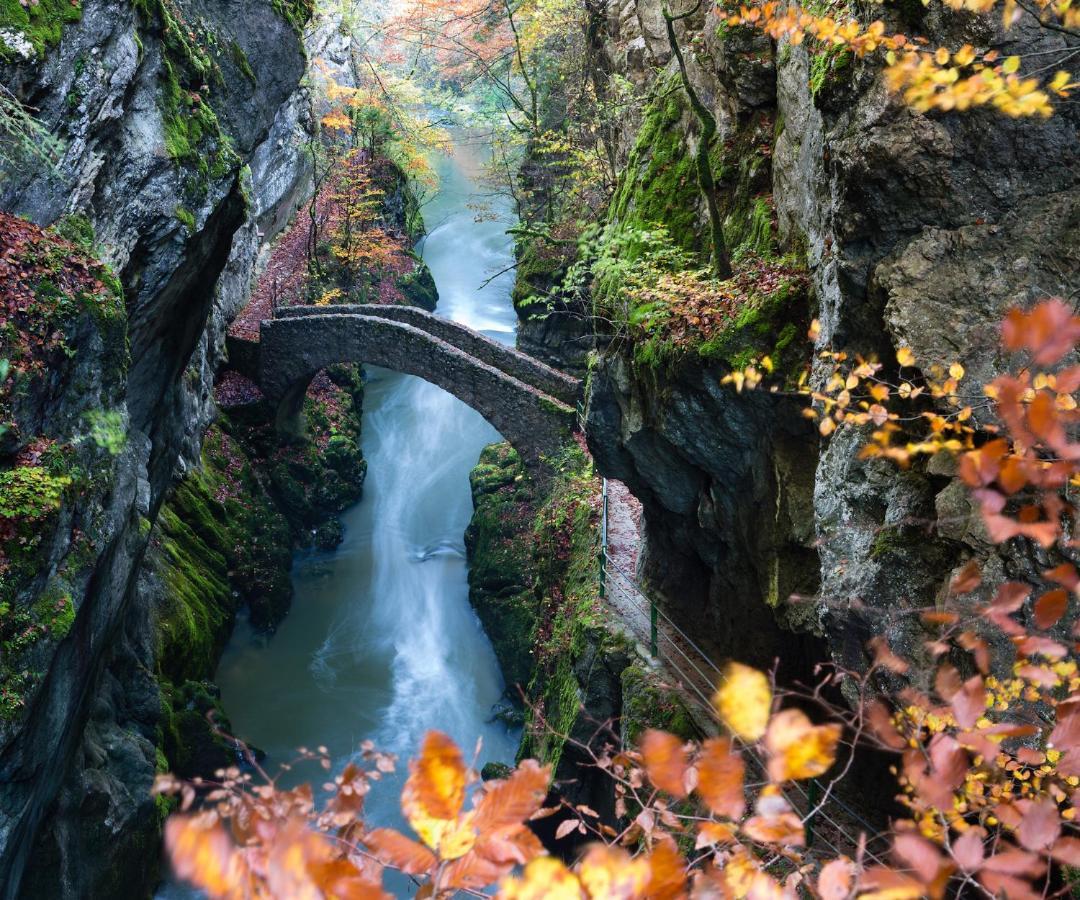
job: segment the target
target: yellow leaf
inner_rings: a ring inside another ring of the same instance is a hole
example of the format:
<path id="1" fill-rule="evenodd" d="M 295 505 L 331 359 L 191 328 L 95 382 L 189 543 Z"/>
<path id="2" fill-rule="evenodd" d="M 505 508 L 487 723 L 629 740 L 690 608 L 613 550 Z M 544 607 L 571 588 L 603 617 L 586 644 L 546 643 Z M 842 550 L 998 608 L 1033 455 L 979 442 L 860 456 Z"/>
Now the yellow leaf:
<path id="1" fill-rule="evenodd" d="M 1002 64 L 1002 71 L 1007 74 L 1013 74 L 1019 70 L 1020 62 L 1020 57 L 1016 55 L 1013 55 L 1006 58 Z"/>
<path id="2" fill-rule="evenodd" d="M 963 378 L 965 371 L 964 367 L 959 362 L 953 362 L 950 366 L 948 371 L 951 377 L 958 380 Z"/>
<path id="3" fill-rule="evenodd" d="M 970 44 L 965 44 L 954 54 L 953 58 L 956 64 L 960 66 L 967 66 L 975 59 L 975 52 L 973 48 Z"/>
<path id="4" fill-rule="evenodd" d="M 942 66 L 946 65 L 949 61 L 950 55 L 948 50 L 943 47 L 939 47 L 935 53 L 935 61 Z"/>
<path id="5" fill-rule="evenodd" d="M 644 896 L 651 875 L 648 861 L 641 857 L 632 860 L 627 852 L 619 848 L 599 845 L 594 847 L 587 852 L 578 869 L 578 878 L 590 898 L 635 898 Z"/>
<path id="6" fill-rule="evenodd" d="M 819 425 L 819 431 L 822 436 L 825 437 L 829 436 L 836 428 L 836 423 L 834 419 L 830 418 L 823 418 Z"/>
<path id="7" fill-rule="evenodd" d="M 410 763 L 410 773 L 401 794 L 401 806 L 406 818 L 414 830 L 429 847 L 448 859 L 455 858 L 467 851 L 475 840 L 475 832 L 465 823 L 459 824 L 458 820 L 465 798 L 467 772 L 460 750 L 447 735 L 432 730 L 425 737 L 419 759 Z"/>
<path id="8" fill-rule="evenodd" d="M 714 705 L 727 728 L 739 737 L 747 741 L 756 741 L 764 734 L 769 721 L 772 699 L 771 686 L 766 674 L 737 662 L 729 662 L 725 668 L 721 683 L 714 697 Z"/>
<path id="9" fill-rule="evenodd" d="M 776 714 L 770 721 L 765 738 L 765 744 L 770 756 L 768 767 L 770 777 L 777 782 L 810 778 L 824 774 L 834 762 L 837 743 L 841 737 L 842 727 L 837 722 L 815 727 L 804 713 L 797 709 L 787 709 Z"/>
<path id="10" fill-rule="evenodd" d="M 812 341 L 816 341 L 820 335 L 821 327 L 819 319 L 814 319 L 811 323 L 808 332 L 808 338 Z"/>
<path id="11" fill-rule="evenodd" d="M 902 366 L 911 366 L 915 364 L 915 357 L 909 347 L 902 347 L 897 350 L 896 355 L 897 362 Z"/>
<path id="12" fill-rule="evenodd" d="M 525 868 L 521 878 L 507 878 L 501 882 L 498 896 L 504 900 L 580 900 L 584 896 L 580 883 L 575 875 L 569 871 L 563 863 L 553 857 L 543 856 L 531 861 Z"/>

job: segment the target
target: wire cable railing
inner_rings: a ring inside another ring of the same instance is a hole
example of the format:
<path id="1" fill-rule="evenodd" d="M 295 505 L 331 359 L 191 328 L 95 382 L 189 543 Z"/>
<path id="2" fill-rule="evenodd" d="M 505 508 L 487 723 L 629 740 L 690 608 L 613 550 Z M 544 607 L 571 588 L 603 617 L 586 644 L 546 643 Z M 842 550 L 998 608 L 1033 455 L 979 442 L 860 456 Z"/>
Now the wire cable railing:
<path id="1" fill-rule="evenodd" d="M 712 701 L 712 695 L 722 673 L 721 666 L 664 611 L 631 574 L 610 557 L 608 539 L 608 481 L 604 477 L 602 484 L 600 571 L 600 595 L 611 604 L 617 598 L 638 613 L 637 617 L 627 617 L 627 624 L 639 639 L 646 640 L 650 657 L 673 673 L 689 696 L 700 703 L 700 710 L 715 724 L 721 721 Z M 805 787 L 797 781 L 788 785 L 806 811 L 807 843 L 817 842 L 838 856 L 843 852 L 816 825 L 828 825 L 835 834 L 851 839 L 849 826 L 836 821 L 828 808 L 821 808 L 822 786 L 815 780 Z M 881 860 L 869 848 L 880 832 L 832 792 L 828 799 L 828 806 L 840 810 L 872 838 L 864 850 L 867 857 L 881 864 Z M 744 755 L 764 785 L 770 782 L 764 763 L 751 748 L 743 745 Z M 646 620 L 648 624 L 647 635 L 642 624 Z"/>

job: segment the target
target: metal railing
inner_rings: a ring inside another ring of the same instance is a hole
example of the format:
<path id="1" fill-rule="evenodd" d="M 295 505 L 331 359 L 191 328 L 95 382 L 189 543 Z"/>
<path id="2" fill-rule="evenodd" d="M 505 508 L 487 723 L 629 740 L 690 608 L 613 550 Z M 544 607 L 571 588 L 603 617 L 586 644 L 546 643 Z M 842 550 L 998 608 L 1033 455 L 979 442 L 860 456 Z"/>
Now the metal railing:
<path id="1" fill-rule="evenodd" d="M 634 577 L 610 558 L 608 537 L 609 505 L 608 480 L 604 478 L 602 484 L 601 545 L 599 554 L 601 598 L 610 601 L 617 595 L 648 619 L 648 652 L 651 657 L 670 671 L 700 704 L 701 710 L 714 722 L 720 724 L 720 719 L 711 699 L 722 673 L 720 666 L 665 613 Z M 874 827 L 832 792 L 824 805 L 822 784 L 815 778 L 805 786 L 796 781 L 787 786 L 798 806 L 804 808 L 807 845 L 818 843 L 839 856 L 843 851 L 822 834 L 819 825 L 829 825 L 835 834 L 847 836 L 850 829 L 833 817 L 832 811 L 840 811 L 872 837 L 864 851 L 869 859 L 883 863 L 870 848 L 881 836 Z M 770 782 L 764 763 L 755 750 L 736 739 L 759 782 L 748 787 L 761 786 Z M 629 627 L 634 630 L 633 622 L 628 622 Z"/>

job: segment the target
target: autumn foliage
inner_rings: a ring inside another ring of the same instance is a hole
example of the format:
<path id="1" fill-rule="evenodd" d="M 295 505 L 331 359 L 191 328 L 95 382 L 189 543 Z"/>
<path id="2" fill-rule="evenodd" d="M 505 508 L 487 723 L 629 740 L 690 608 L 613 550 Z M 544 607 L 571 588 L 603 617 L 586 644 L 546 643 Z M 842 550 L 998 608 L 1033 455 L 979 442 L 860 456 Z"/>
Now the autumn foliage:
<path id="1" fill-rule="evenodd" d="M 967 42 L 958 47 L 932 46 L 925 37 L 890 31 L 880 18 L 866 23 L 852 14 L 823 14 L 810 4 L 784 3 L 769 0 L 745 4 L 722 14 L 730 26 L 743 25 L 762 30 L 772 38 L 798 45 L 808 41 L 817 52 L 847 51 L 860 58 L 877 53 L 884 55 L 886 84 L 917 112 L 963 110 L 988 105 L 1011 117 L 1051 116 L 1055 102 L 1066 101 L 1080 85 L 1071 71 L 1056 67 L 1053 55 L 1048 61 L 1039 53 L 1032 76 L 1026 77 L 1021 73 L 1022 58 L 1018 55 L 1003 56 L 996 48 L 979 49 Z M 998 17 L 1007 31 L 1026 18 L 1048 30 L 1075 38 L 1080 35 L 1080 14 L 1069 0 L 944 0 L 945 7 L 957 12 Z M 1056 56 L 1062 66 L 1073 58 L 1066 45 Z"/>
<path id="2" fill-rule="evenodd" d="M 811 396 L 819 422 L 871 430 L 864 454 L 911 465 L 927 453 L 954 452 L 961 478 L 971 488 L 991 539 L 1040 547 L 1039 573 L 1027 580 L 987 585 L 975 559 L 955 572 L 946 599 L 921 610 L 929 670 L 897 655 L 880 636 L 872 640 L 862 669 L 823 668 L 817 687 L 784 691 L 770 675 L 731 661 L 712 701 L 725 733 L 693 743 L 654 729 L 634 749 L 610 747 L 590 759 L 612 779 L 614 818 L 562 801 L 545 806 L 551 772 L 526 759 L 506 779 L 480 783 L 450 738 L 431 732 L 409 770 L 400 805 L 413 834 L 365 826 L 364 798 L 394 761 L 368 747 L 324 788 L 330 799 L 318 806 L 309 787 L 281 790 L 263 773 L 222 772 L 220 784 L 182 784 L 164 775 L 157 790 L 181 795 L 184 810 L 167 824 L 167 846 L 176 871 L 214 897 L 383 897 L 383 870 L 398 869 L 422 884 L 422 896 L 446 896 L 459 891 L 510 898 L 861 898 L 875 900 L 955 896 L 1038 898 L 1067 894 L 1069 871 L 1080 864 L 1076 811 L 1080 798 L 1080 676 L 1074 607 L 1080 576 L 1070 559 L 1074 511 L 1068 494 L 1080 475 L 1075 394 L 1080 388 L 1080 367 L 1069 362 L 1080 337 L 1080 317 L 1056 299 L 1026 311 L 1013 310 L 1002 325 L 1003 344 L 1022 356 L 1016 374 L 1002 375 L 984 388 L 986 404 L 965 402 L 962 366 L 928 366 L 922 378 L 911 350 L 901 349 L 895 366 L 822 351 L 832 373 Z M 857 754 L 871 748 L 891 755 L 902 815 L 878 833 L 850 826 L 815 842 L 813 826 L 829 819 Z M 529 824 L 553 814 L 560 817 L 556 838 L 576 833 L 595 840 L 575 861 L 550 857 Z M 305 754 L 329 769 L 332 763 L 321 752 Z M 895 406 L 922 404 L 921 415 Z M 837 686 L 850 702 L 835 703 Z"/>

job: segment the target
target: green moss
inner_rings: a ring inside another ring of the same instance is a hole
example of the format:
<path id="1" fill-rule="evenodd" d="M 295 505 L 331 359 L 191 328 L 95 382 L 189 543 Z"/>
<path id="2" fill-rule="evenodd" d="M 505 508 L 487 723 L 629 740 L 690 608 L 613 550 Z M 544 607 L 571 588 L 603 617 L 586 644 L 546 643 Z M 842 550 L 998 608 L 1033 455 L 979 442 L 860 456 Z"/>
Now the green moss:
<path id="1" fill-rule="evenodd" d="M 918 547 L 921 541 L 925 536 L 918 528 L 900 525 L 887 525 L 881 527 L 876 533 L 870 549 L 870 559 L 880 560 L 890 556 L 903 555 Z"/>
<path id="2" fill-rule="evenodd" d="M 161 29 L 163 49 L 160 102 L 162 113 L 166 149 L 172 159 L 195 173 L 185 186 L 186 192 L 197 198 L 205 197 L 208 181 L 220 178 L 239 165 L 239 158 L 232 148 L 230 139 L 222 130 L 209 95 L 212 86 L 221 82 L 220 68 L 206 47 L 217 39 L 199 20 L 187 21 L 178 5 L 172 0 L 133 0 L 144 22 L 157 25 Z"/>
<path id="3" fill-rule="evenodd" d="M 531 534 L 522 524 L 531 521 L 535 513 L 533 486 L 527 478 L 519 456 L 507 443 L 488 446 L 482 452 L 478 464 L 470 473 L 474 510 L 465 538 L 469 562 L 470 599 L 494 648 L 506 682 L 510 685 L 527 686 L 532 679 L 534 667 L 533 644 L 540 609 L 536 594 Z"/>
<path id="4" fill-rule="evenodd" d="M 662 225 L 677 247 L 685 251 L 696 252 L 703 250 L 701 230 L 698 223 L 699 192 L 694 158 L 686 144 L 682 121 L 687 109 L 683 92 L 678 87 L 677 76 L 673 74 L 658 80 L 652 99 L 644 111 L 642 124 L 610 205 L 609 218 L 621 228 L 646 229 Z"/>
<path id="5" fill-rule="evenodd" d="M 698 739 L 703 736 L 679 695 L 659 678 L 656 672 L 639 665 L 631 665 L 624 670 L 621 677 L 623 702 L 621 732 L 624 746 L 636 746 L 642 732 L 649 728 L 657 728 L 673 733 L 686 740 Z"/>
<path id="6" fill-rule="evenodd" d="M 272 0 L 273 8 L 278 15 L 287 22 L 300 34 L 312 16 L 315 7 L 314 0 Z"/>
<path id="7" fill-rule="evenodd" d="M 842 46 L 828 46 L 811 54 L 809 69 L 809 87 L 812 98 L 816 99 L 824 89 L 839 80 L 839 74 L 851 64 L 853 57 L 850 51 Z"/>
<path id="8" fill-rule="evenodd" d="M 242 47 L 234 40 L 230 45 L 230 53 L 234 63 L 243 75 L 253 86 L 257 85 L 257 79 L 246 54 Z"/>
<path id="9" fill-rule="evenodd" d="M 72 4 L 69 0 L 38 0 L 36 4 L 24 6 L 21 0 L 0 0 L 0 30 L 8 30 L 20 33 L 29 41 L 38 57 L 42 57 L 47 49 L 59 43 L 65 25 L 79 21 L 82 13 L 81 3 Z M 0 39 L 0 59 L 9 59 L 17 57 L 15 51 L 9 48 Z"/>
<path id="10" fill-rule="evenodd" d="M 61 237 L 70 242 L 86 253 L 94 255 L 96 237 L 93 225 L 85 215 L 77 214 L 71 214 L 61 218 L 52 226 L 52 230 Z"/>
<path id="11" fill-rule="evenodd" d="M 549 495 L 534 519 L 532 537 L 536 584 L 538 619 L 534 644 L 535 672 L 529 688 L 530 708 L 520 756 L 534 756 L 557 767 L 564 748 L 565 736 L 571 734 L 580 715 L 583 695 L 593 677 L 593 668 L 623 641 L 607 627 L 608 618 L 600 595 L 599 560 L 600 533 L 595 504 L 596 478 L 590 461 L 575 443 L 565 448 L 553 462 L 555 474 Z"/>
<path id="12" fill-rule="evenodd" d="M 174 217 L 190 231 L 194 233 L 196 226 L 196 221 L 193 213 L 185 207 L 181 206 L 177 206 L 174 212 Z"/>

